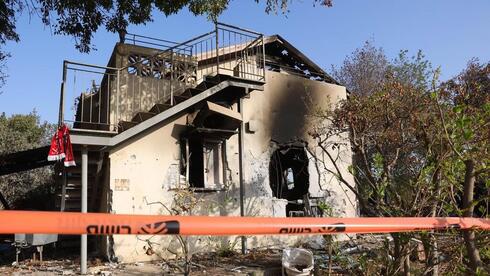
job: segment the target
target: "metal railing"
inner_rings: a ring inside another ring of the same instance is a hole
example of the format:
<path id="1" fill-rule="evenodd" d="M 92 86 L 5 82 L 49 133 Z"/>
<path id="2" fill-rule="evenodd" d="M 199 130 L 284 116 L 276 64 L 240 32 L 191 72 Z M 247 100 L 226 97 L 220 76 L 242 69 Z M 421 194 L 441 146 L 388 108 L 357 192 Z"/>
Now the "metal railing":
<path id="1" fill-rule="evenodd" d="M 111 123 L 111 103 L 115 100 L 113 95 L 118 95 L 119 88 L 117 84 L 120 72 L 119 68 L 100 66 L 68 61 L 63 62 L 63 81 L 62 81 L 59 122 L 71 123 L 73 129 L 86 129 L 104 131 L 113 131 L 115 130 Z M 65 101 L 69 99 L 73 100 L 69 105 L 65 105 Z"/>
<path id="2" fill-rule="evenodd" d="M 265 51 L 264 36 L 259 33 L 222 23 L 217 23 L 215 29 L 216 40 L 219 46 L 216 50 L 216 55 L 217 73 L 231 74 L 237 77 L 261 81 L 265 81 Z"/>
<path id="3" fill-rule="evenodd" d="M 130 44 L 142 46 L 145 46 L 165 50 L 169 48 L 180 44 L 179 42 L 175 42 L 173 41 L 156 38 L 146 36 L 130 33 L 126 33 L 125 38 L 125 43 Z"/>
<path id="4" fill-rule="evenodd" d="M 72 129 L 117 132 L 120 121 L 130 121 L 137 112 L 147 112 L 154 104 L 163 103 L 175 104 L 174 97 L 178 96 L 190 87 L 194 87 L 207 77 L 222 74 L 244 79 L 265 82 L 265 62 L 264 35 L 222 23 L 216 23 L 214 30 L 184 42 L 180 43 L 133 34 L 127 34 L 124 45 L 133 45 L 127 57 L 123 55 L 123 62 L 118 61 L 112 66 L 100 66 L 68 61 L 64 62 L 60 101 L 59 123 L 67 122 L 72 124 Z M 64 102 L 75 99 L 67 106 Z M 145 47 L 146 51 L 141 50 L 137 47 Z"/>

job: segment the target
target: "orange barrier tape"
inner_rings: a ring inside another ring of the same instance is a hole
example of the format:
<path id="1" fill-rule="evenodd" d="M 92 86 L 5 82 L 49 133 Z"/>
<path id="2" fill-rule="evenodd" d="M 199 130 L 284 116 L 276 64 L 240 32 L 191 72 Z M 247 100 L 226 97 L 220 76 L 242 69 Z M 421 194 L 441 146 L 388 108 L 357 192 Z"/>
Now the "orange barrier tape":
<path id="1" fill-rule="evenodd" d="M 444 218 L 386 217 L 380 218 L 328 218 L 306 217 L 282 218 L 250 217 L 220 217 L 198 216 L 171 216 L 149 215 L 121 215 L 97 213 L 76 213 L 21 211 L 0 211 L 0 234 L 19 233 L 88 234 L 102 235 L 111 234 L 138 234 L 165 235 L 169 234 L 192 235 L 268 235 L 287 234 L 291 235 L 304 234 L 372 233 L 406 232 L 411 231 L 456 229 L 475 229 L 490 230 L 490 219 L 448 217 Z"/>

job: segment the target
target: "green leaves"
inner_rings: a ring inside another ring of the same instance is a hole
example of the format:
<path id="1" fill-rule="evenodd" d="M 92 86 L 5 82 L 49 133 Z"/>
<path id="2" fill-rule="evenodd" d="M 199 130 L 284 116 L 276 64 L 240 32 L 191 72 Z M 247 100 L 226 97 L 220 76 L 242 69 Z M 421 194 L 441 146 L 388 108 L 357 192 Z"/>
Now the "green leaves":
<path id="1" fill-rule="evenodd" d="M 13 115 L 8 117 L 4 114 L 0 114 L 0 155 L 33 148 L 40 146 L 49 145 L 49 141 L 54 132 L 56 126 L 45 123 L 40 123 L 38 115 L 34 112 L 27 115 Z M 39 192 L 44 191 L 44 188 L 37 188 L 46 184 L 48 191 L 52 182 L 52 171 L 50 167 L 45 167 L 29 171 L 2 176 L 0 178 L 0 189 L 11 205 L 15 207 L 15 202 L 24 199 L 27 195 Z"/>
<path id="2" fill-rule="evenodd" d="M 51 132 L 52 126 L 46 123 L 40 124 L 38 115 L 34 112 L 27 115 L 13 115 L 9 118 L 4 114 L 0 114 L 0 155 L 22 150 L 24 150 L 36 147 L 42 144 L 48 144 L 49 137 L 55 132 Z"/>
<path id="3" fill-rule="evenodd" d="M 465 106 L 459 105 L 458 105 L 453 108 L 453 112 L 456 112 L 454 113 L 459 114 L 463 111 L 464 107 Z"/>
<path id="4" fill-rule="evenodd" d="M 469 139 L 473 138 L 474 134 L 472 130 L 470 129 L 464 129 L 463 132 L 463 136 L 465 140 L 471 140 Z"/>

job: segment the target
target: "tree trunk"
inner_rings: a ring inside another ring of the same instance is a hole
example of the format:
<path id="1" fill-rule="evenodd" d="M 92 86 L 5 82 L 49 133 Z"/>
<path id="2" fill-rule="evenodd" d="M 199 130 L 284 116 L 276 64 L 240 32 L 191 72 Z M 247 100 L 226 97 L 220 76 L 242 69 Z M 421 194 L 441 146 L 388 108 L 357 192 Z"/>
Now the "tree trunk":
<path id="1" fill-rule="evenodd" d="M 0 202 L 3 206 L 3 209 L 8 210 L 10 209 L 10 207 L 7 201 L 4 197 L 2 193 L 0 191 Z"/>
<path id="2" fill-rule="evenodd" d="M 394 246 L 394 255 L 393 253 L 394 261 L 394 267 L 392 272 L 391 273 L 395 272 L 397 274 L 400 272 L 398 271 L 402 271 L 403 264 L 401 260 L 402 260 L 401 248 L 401 244 L 400 239 L 397 233 L 393 233 L 395 234 L 392 234 Z"/>
<path id="3" fill-rule="evenodd" d="M 429 232 L 428 245 L 424 245 L 424 247 L 427 246 L 426 255 L 429 275 L 435 276 L 439 276 L 439 256 L 437 240 L 436 236 L 434 235 L 434 231 Z M 432 182 L 435 187 L 435 191 L 436 199 L 439 198 L 441 190 L 440 179 L 441 181 L 441 171 L 439 166 L 438 166 L 433 176 Z M 432 218 L 437 216 L 437 208 L 439 201 L 435 200 L 432 206 L 431 213 Z"/>
<path id="4" fill-rule="evenodd" d="M 403 257 L 403 265 L 404 271 L 403 275 L 406 276 L 410 276 L 410 258 L 411 252 L 410 243 L 407 243 L 406 246 L 405 253 Z"/>
<path id="5" fill-rule="evenodd" d="M 438 246 L 437 239 L 432 230 L 427 235 L 421 234 L 421 238 L 424 250 L 425 259 L 426 265 L 426 269 L 424 273 L 425 276 L 439 276 L 439 268 L 438 264 L 439 260 Z"/>
<path id="6" fill-rule="evenodd" d="M 393 234 L 392 234 L 394 245 L 394 254 L 395 264 L 394 271 L 391 271 L 397 273 L 398 275 L 400 272 L 404 272 L 402 274 L 406 276 L 410 276 L 410 251 L 409 242 L 404 242 L 399 233 L 395 233 Z"/>
<path id="7" fill-rule="evenodd" d="M 326 275 L 330 276 L 332 272 L 332 266 L 333 262 L 332 262 L 333 244 L 333 237 L 332 235 L 328 235 L 328 274 Z"/>
<path id="8" fill-rule="evenodd" d="M 438 262 L 439 264 L 439 258 L 438 245 L 437 240 L 432 231 L 429 235 L 429 237 L 431 246 L 429 261 L 428 263 L 432 270 L 431 271 L 431 275 L 434 276 L 438 276 L 439 274 L 439 267 Z"/>
<path id="9" fill-rule="evenodd" d="M 474 208 L 472 204 L 473 200 L 474 187 L 476 178 L 475 175 L 475 160 L 465 160 L 465 171 L 464 188 L 462 202 L 462 206 L 464 211 L 463 214 L 464 217 L 472 217 Z M 470 264 L 470 267 L 473 272 L 476 272 L 478 268 L 482 266 L 482 261 L 481 261 L 478 249 L 475 243 L 475 234 L 473 230 L 463 230 L 463 236 Z"/>

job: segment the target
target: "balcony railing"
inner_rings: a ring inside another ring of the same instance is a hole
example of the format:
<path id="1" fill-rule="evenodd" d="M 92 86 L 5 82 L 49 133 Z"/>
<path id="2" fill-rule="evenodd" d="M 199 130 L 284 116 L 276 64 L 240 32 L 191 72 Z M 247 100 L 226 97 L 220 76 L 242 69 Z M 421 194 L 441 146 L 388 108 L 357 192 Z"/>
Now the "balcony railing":
<path id="1" fill-rule="evenodd" d="M 153 104 L 169 102 L 174 105 L 174 97 L 189 87 L 195 87 L 207 76 L 218 74 L 225 74 L 244 79 L 265 82 L 265 58 L 264 36 L 258 33 L 218 22 L 213 30 L 182 43 L 131 34 L 127 34 L 125 43 L 154 49 L 151 54 L 129 53 L 124 62 L 115 62 L 120 66 L 101 66 L 69 61 L 64 62 L 60 101 L 59 123 L 70 123 L 73 129 L 92 131 L 102 131 L 117 132 L 119 121 L 128 121 L 139 112 L 146 112 Z"/>

